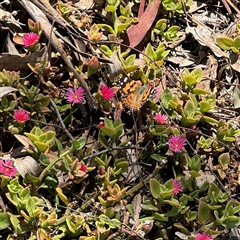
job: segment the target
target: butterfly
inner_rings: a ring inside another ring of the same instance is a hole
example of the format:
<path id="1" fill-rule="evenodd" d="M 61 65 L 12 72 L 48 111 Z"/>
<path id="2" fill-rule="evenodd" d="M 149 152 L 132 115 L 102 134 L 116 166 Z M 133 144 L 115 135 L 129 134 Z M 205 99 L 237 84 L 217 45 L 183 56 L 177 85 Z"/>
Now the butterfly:
<path id="1" fill-rule="evenodd" d="M 141 81 L 139 80 L 136 81 L 131 79 L 128 77 L 121 77 L 118 81 L 120 88 L 122 103 L 125 106 L 132 110 L 136 111 L 140 109 L 145 102 L 151 98 L 155 91 L 154 84 L 152 83 L 148 83 L 147 85 L 143 85 Z"/>

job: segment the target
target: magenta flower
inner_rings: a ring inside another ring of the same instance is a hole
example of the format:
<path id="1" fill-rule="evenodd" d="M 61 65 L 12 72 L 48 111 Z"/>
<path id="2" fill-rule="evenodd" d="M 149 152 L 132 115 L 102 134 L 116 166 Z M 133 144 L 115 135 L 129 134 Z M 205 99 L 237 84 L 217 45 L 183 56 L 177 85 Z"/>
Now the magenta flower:
<path id="1" fill-rule="evenodd" d="M 198 130 L 195 124 L 194 126 L 190 126 L 190 130 L 191 129 L 195 131 L 190 131 L 186 133 L 186 137 L 187 139 L 195 137 L 198 137 L 198 133 L 197 132 Z"/>
<path id="2" fill-rule="evenodd" d="M 105 100 L 110 100 L 114 97 L 115 93 L 113 89 L 114 88 L 108 88 L 108 86 L 103 86 L 101 89 L 101 93 L 103 97 L 104 100 L 107 101 Z"/>
<path id="3" fill-rule="evenodd" d="M 14 119 L 16 122 L 23 123 L 27 121 L 28 119 L 29 121 L 29 114 L 25 111 L 27 110 L 21 109 L 20 109 L 14 112 Z"/>
<path id="4" fill-rule="evenodd" d="M 205 233 L 199 234 L 201 233 L 198 233 L 195 239 L 196 240 L 213 240 L 213 238 L 209 235 Z"/>
<path id="5" fill-rule="evenodd" d="M 40 37 L 35 33 L 33 32 L 29 32 L 31 33 L 26 33 L 23 35 L 23 39 L 22 40 L 25 47 L 29 47 L 35 45 L 38 41 Z"/>
<path id="6" fill-rule="evenodd" d="M 104 122 L 101 122 L 97 125 L 99 129 L 104 128 L 102 127 L 106 127 L 105 126 Z"/>
<path id="7" fill-rule="evenodd" d="M 86 174 L 87 170 L 87 166 L 85 164 L 81 164 L 79 168 L 79 170 L 85 172 Z"/>
<path id="8" fill-rule="evenodd" d="M 98 171 L 97 171 L 100 176 L 104 175 L 105 173 L 105 167 L 103 166 L 99 166 Z"/>
<path id="9" fill-rule="evenodd" d="M 168 144 L 170 148 L 173 152 L 181 152 L 181 151 L 184 147 L 186 144 L 186 139 L 179 135 L 177 136 L 171 136 L 171 137 L 168 142 Z"/>
<path id="10" fill-rule="evenodd" d="M 177 195 L 179 193 L 183 191 L 183 187 L 182 182 L 176 179 L 174 179 L 173 182 L 173 194 Z"/>
<path id="11" fill-rule="evenodd" d="M 160 93 L 160 89 L 156 88 L 155 89 L 155 95 L 159 95 Z"/>
<path id="12" fill-rule="evenodd" d="M 168 116 L 167 115 L 158 113 L 158 114 L 155 115 L 154 118 L 155 121 L 163 125 L 164 123 L 165 125 L 167 118 L 168 120 Z"/>
<path id="13" fill-rule="evenodd" d="M 16 174 L 17 170 L 13 165 L 13 162 L 10 160 L 0 160 L 0 173 L 1 173 L 6 176 L 12 177 Z"/>
<path id="14" fill-rule="evenodd" d="M 68 88 L 67 92 L 66 93 L 66 97 L 68 102 L 71 103 L 72 103 L 72 105 L 83 102 L 84 100 L 85 93 L 82 87 L 78 87 L 78 89 L 75 85 L 73 90 L 73 88 Z"/>

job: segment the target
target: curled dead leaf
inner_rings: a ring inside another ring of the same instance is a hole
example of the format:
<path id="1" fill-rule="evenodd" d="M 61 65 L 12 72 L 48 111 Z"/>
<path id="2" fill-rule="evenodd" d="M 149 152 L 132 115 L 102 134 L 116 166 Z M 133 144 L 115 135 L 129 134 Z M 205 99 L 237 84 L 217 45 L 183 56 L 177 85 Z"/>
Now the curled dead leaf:
<path id="1" fill-rule="evenodd" d="M 39 165 L 35 159 L 30 156 L 25 156 L 27 157 L 19 158 L 18 158 L 14 160 L 14 164 L 16 168 L 22 177 L 24 178 L 27 173 L 32 176 L 39 176 L 42 171 L 42 169 Z"/>
<path id="2" fill-rule="evenodd" d="M 18 89 L 12 87 L 4 86 L 5 87 L 0 87 L 0 98 L 1 98 L 5 95 L 6 95 L 11 92 L 16 91 L 18 91 Z"/>
<path id="3" fill-rule="evenodd" d="M 27 137 L 23 135 L 18 134 L 14 134 L 15 137 L 17 138 L 19 142 L 21 142 L 26 149 L 30 149 L 36 151 L 37 151 L 37 149 L 30 139 Z"/>

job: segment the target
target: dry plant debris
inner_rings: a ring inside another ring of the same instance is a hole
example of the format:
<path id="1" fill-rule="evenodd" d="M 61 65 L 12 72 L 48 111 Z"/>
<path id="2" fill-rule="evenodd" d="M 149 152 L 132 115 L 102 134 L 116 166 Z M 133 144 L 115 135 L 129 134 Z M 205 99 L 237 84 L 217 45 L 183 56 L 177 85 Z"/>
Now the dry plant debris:
<path id="1" fill-rule="evenodd" d="M 240 204 L 239 200 L 240 170 L 240 126 L 239 122 L 240 94 L 239 84 L 240 68 L 240 3 L 233 0 L 210 0 L 206 1 L 184 0 L 142 0 L 128 1 L 122 0 L 90 1 L 72 0 L 5 0 L 0 2 L 0 31 L 1 35 L 0 80 L 0 234 L 3 239 L 57 240 L 62 239 L 97 240 L 124 239 L 185 240 L 240 239 Z"/>

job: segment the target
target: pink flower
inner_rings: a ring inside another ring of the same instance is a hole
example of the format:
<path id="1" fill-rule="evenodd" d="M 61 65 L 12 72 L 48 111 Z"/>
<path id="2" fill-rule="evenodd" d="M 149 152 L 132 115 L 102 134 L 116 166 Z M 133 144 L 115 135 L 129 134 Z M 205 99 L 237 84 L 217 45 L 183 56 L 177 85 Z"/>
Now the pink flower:
<path id="1" fill-rule="evenodd" d="M 104 122 L 100 122 L 97 126 L 99 127 L 97 128 L 101 128 L 100 129 L 104 127 L 105 126 Z"/>
<path id="2" fill-rule="evenodd" d="M 171 136 L 171 137 L 168 142 L 168 144 L 170 148 L 173 152 L 181 152 L 181 151 L 186 144 L 186 138 L 185 140 L 182 136 L 178 135 L 179 136 Z"/>
<path id="3" fill-rule="evenodd" d="M 68 102 L 71 103 L 72 103 L 72 105 L 83 102 L 85 94 L 85 93 L 82 87 L 78 87 L 78 89 L 75 85 L 73 90 L 73 88 L 68 88 L 68 89 L 66 93 L 66 97 Z"/>
<path id="4" fill-rule="evenodd" d="M 199 234 L 201 233 L 198 233 L 195 239 L 196 240 L 213 240 L 213 238 L 209 235 L 205 233 Z"/>
<path id="5" fill-rule="evenodd" d="M 0 173 L 1 173 L 6 176 L 12 177 L 16 174 L 17 170 L 13 165 L 13 162 L 10 160 L 0 160 Z"/>
<path id="6" fill-rule="evenodd" d="M 183 187 L 182 182 L 176 179 L 174 179 L 173 182 L 173 194 L 177 195 L 179 193 L 183 191 Z"/>
<path id="7" fill-rule="evenodd" d="M 160 94 L 160 89 L 156 88 L 155 90 L 155 94 L 158 95 Z"/>
<path id="8" fill-rule="evenodd" d="M 87 172 L 87 166 L 85 164 L 81 164 L 79 168 L 80 171 Z"/>
<path id="9" fill-rule="evenodd" d="M 103 86 L 101 89 L 101 93 L 105 101 L 108 100 L 112 99 L 114 97 L 115 93 L 113 89 L 114 88 L 108 88 L 108 86 Z"/>
<path id="10" fill-rule="evenodd" d="M 25 47 L 29 47 L 35 45 L 38 41 L 40 37 L 35 33 L 33 32 L 29 32 L 31 33 L 26 33 L 23 35 L 23 39 L 22 40 Z"/>
<path id="11" fill-rule="evenodd" d="M 154 118 L 155 121 L 163 125 L 164 124 L 165 124 L 168 117 L 167 115 L 158 113 L 158 114 L 155 115 Z"/>
<path id="12" fill-rule="evenodd" d="M 101 174 L 101 176 L 105 174 L 105 167 L 103 166 L 99 166 L 98 171 L 97 171 L 100 176 Z"/>
<path id="13" fill-rule="evenodd" d="M 197 131 L 199 131 L 196 126 L 195 124 L 194 126 L 190 126 L 190 130 L 191 129 L 195 131 L 190 131 L 186 133 L 186 137 L 187 139 L 195 137 L 198 137 L 198 135 Z"/>
<path id="14" fill-rule="evenodd" d="M 28 119 L 29 121 L 29 114 L 25 111 L 27 110 L 21 109 L 20 109 L 14 112 L 14 119 L 16 122 L 23 123 L 27 121 Z"/>

